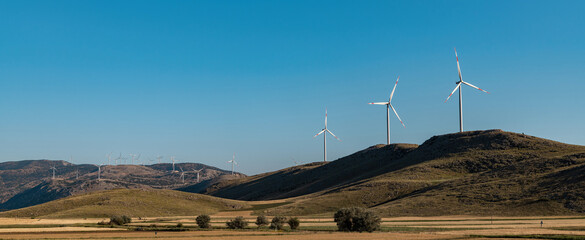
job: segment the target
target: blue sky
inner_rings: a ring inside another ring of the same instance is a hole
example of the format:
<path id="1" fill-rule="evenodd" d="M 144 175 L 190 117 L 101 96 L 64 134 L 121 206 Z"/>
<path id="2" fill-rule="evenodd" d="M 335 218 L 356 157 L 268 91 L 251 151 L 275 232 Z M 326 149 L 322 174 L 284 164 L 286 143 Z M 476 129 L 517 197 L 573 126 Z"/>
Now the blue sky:
<path id="1" fill-rule="evenodd" d="M 458 104 L 456 98 L 443 102 L 455 86 L 458 76 L 453 48 L 457 47 L 464 80 L 490 91 L 488 95 L 466 86 L 464 93 L 464 130 L 500 129 L 528 134 L 574 144 L 585 145 L 585 101 L 582 91 L 585 87 L 585 3 L 580 1 L 52 1 L 0 1 L 0 161 L 32 159 L 73 159 L 73 163 L 101 163 L 107 153 L 141 154 L 144 160 L 173 155 L 181 162 L 199 162 L 227 169 L 234 151 L 242 173 L 254 174 L 322 159 L 322 138 L 311 138 L 322 128 L 325 108 L 329 111 L 329 128 L 344 141 L 328 140 L 328 158 L 332 160 L 385 141 L 385 108 L 366 104 L 387 99 L 397 76 L 401 76 L 393 103 L 407 127 L 403 128 L 395 117 L 391 118 L 391 142 L 419 144 L 432 136 L 458 131 Z"/>

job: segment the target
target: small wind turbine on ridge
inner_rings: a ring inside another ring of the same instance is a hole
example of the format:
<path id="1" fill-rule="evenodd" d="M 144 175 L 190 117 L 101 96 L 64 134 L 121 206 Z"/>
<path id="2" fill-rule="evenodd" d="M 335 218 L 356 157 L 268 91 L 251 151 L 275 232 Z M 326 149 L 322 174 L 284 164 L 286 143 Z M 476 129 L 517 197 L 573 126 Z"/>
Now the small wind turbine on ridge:
<path id="1" fill-rule="evenodd" d="M 55 166 L 51 166 L 50 169 L 52 169 L 52 179 L 54 180 L 55 179 L 55 175 L 56 167 Z"/>
<path id="2" fill-rule="evenodd" d="M 388 101 L 389 102 L 376 102 L 370 103 L 368 104 L 381 105 L 386 105 L 387 109 L 387 144 L 390 144 L 390 134 L 389 117 L 390 119 L 389 109 L 391 108 L 394 112 L 398 119 L 405 128 L 405 126 L 403 122 L 400 118 L 395 109 L 391 104 L 391 101 L 393 97 L 399 78 L 399 75 L 397 79 Z"/>
<path id="3" fill-rule="evenodd" d="M 326 136 L 328 132 L 330 134 L 334 137 L 338 140 L 341 141 L 338 137 L 336 137 L 329 129 L 328 131 L 327 124 L 327 110 L 326 108 L 325 119 L 325 125 L 324 129 L 315 135 L 314 138 L 321 134 L 324 134 L 324 162 L 328 161 L 327 160 L 326 140 Z"/>
<path id="4" fill-rule="evenodd" d="M 456 49 L 455 48 L 455 52 L 457 64 L 459 79 L 458 83 L 456 81 L 457 86 L 455 88 L 445 101 L 446 102 L 451 97 L 453 93 L 459 89 L 459 106 L 460 126 L 460 132 L 463 132 L 463 121 L 462 100 L 462 90 L 461 85 L 464 84 L 489 94 L 489 92 L 473 85 L 469 83 L 462 80 L 462 78 L 459 61 L 458 62 L 458 57 Z"/>
<path id="5" fill-rule="evenodd" d="M 232 164 L 231 176 L 232 175 L 234 175 L 234 165 L 238 165 L 236 161 L 235 160 L 235 154 L 234 152 L 232 160 L 231 160 L 227 162 Z"/>

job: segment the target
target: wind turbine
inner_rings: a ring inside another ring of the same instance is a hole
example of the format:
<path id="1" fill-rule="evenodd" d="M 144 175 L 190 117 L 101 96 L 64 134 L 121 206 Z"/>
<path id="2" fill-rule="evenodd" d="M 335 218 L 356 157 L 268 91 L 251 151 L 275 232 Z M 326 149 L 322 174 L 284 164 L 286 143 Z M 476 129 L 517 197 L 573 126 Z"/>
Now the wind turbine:
<path id="1" fill-rule="evenodd" d="M 119 156 L 119 157 L 115 159 L 116 166 L 117 165 L 120 163 L 121 163 L 122 155 L 122 154 L 121 152 Z"/>
<path id="2" fill-rule="evenodd" d="M 129 154 L 129 155 L 131 158 L 131 164 L 134 164 L 134 160 L 137 155 L 133 154 Z"/>
<path id="3" fill-rule="evenodd" d="M 203 169 L 204 171 L 203 167 L 202 169 L 198 170 L 193 169 L 193 172 L 197 173 L 197 183 L 201 182 L 200 181 L 200 173 Z"/>
<path id="4" fill-rule="evenodd" d="M 111 165 L 111 154 L 113 153 L 110 153 L 106 155 L 106 157 L 108 160 L 108 165 Z"/>
<path id="5" fill-rule="evenodd" d="M 104 164 L 97 165 L 95 164 L 93 165 L 98 167 L 98 181 L 101 180 L 101 166 Z"/>
<path id="6" fill-rule="evenodd" d="M 231 160 L 227 162 L 232 164 L 232 167 L 231 174 L 234 175 L 234 165 L 238 165 L 236 161 L 235 160 L 235 154 L 234 152 L 232 160 Z"/>
<path id="7" fill-rule="evenodd" d="M 172 156 L 170 158 L 172 162 L 172 172 L 176 172 L 175 169 L 175 158 L 176 157 Z"/>
<path id="8" fill-rule="evenodd" d="M 446 102 L 458 88 L 459 90 L 459 106 L 460 126 L 460 132 L 463 132 L 463 121 L 462 100 L 462 90 L 461 85 L 464 84 L 476 89 L 477 89 L 486 93 L 490 93 L 489 92 L 482 89 L 462 80 L 462 78 L 459 61 L 458 60 L 458 56 L 455 48 L 455 53 L 456 57 L 458 72 L 460 81 L 456 82 L 457 86 L 456 87 L 448 97 L 445 101 Z"/>
<path id="9" fill-rule="evenodd" d="M 55 179 L 55 175 L 56 167 L 55 166 L 51 166 L 50 169 L 52 169 L 52 179 L 54 180 Z"/>
<path id="10" fill-rule="evenodd" d="M 184 185 L 185 182 L 184 176 L 184 172 L 182 168 L 183 167 L 179 167 L 181 171 L 180 178 L 181 178 Z"/>
<path id="11" fill-rule="evenodd" d="M 161 156 L 157 156 L 156 159 L 157 159 L 159 164 L 161 163 L 161 159 L 164 157 Z"/>
<path id="12" fill-rule="evenodd" d="M 77 168 L 76 170 L 76 180 L 78 180 L 79 175 L 79 171 Z"/>
<path id="13" fill-rule="evenodd" d="M 402 121 L 397 113 L 397 112 L 391 104 L 391 101 L 393 97 L 399 78 L 399 75 L 397 79 L 388 101 L 389 102 L 376 102 L 370 103 L 368 104 L 381 105 L 386 105 L 387 109 L 387 144 L 390 144 L 390 132 L 389 119 L 390 113 L 389 115 L 389 110 L 391 107 L 400 122 L 405 127 L 404 123 Z"/>
<path id="14" fill-rule="evenodd" d="M 331 134 L 334 138 L 335 137 L 337 140 L 342 141 L 337 137 L 329 130 L 328 131 L 327 124 L 327 110 L 326 108 L 325 121 L 325 128 L 314 136 L 314 138 L 319 135 L 322 134 L 324 134 L 324 161 L 325 163 L 327 158 L 326 141 L 326 137 L 327 133 Z"/>

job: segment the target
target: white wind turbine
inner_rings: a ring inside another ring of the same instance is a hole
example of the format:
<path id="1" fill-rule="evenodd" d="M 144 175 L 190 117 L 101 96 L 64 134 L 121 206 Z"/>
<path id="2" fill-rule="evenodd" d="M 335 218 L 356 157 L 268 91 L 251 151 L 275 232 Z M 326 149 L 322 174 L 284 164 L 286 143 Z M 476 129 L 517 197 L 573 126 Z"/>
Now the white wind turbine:
<path id="1" fill-rule="evenodd" d="M 403 122 L 400 118 L 395 109 L 391 104 L 391 101 L 393 97 L 399 78 L 399 75 L 397 79 L 388 101 L 389 102 L 378 102 L 370 103 L 368 104 L 381 105 L 386 105 L 387 109 L 387 144 L 390 144 L 390 134 L 389 117 L 390 119 L 389 109 L 391 108 L 394 112 L 398 119 L 405 128 L 405 126 Z"/>
<path id="2" fill-rule="evenodd" d="M 197 173 L 197 183 L 201 182 L 200 181 L 200 173 L 203 169 L 204 171 L 203 167 L 202 169 L 198 170 L 193 169 L 193 172 Z"/>
<path id="3" fill-rule="evenodd" d="M 101 166 L 103 166 L 103 164 L 98 165 L 94 164 L 94 166 L 98 167 L 98 181 L 101 180 Z"/>
<path id="4" fill-rule="evenodd" d="M 184 172 L 182 168 L 183 167 L 179 167 L 181 171 L 180 178 L 181 178 L 184 185 L 185 182 L 184 176 Z"/>
<path id="5" fill-rule="evenodd" d="M 111 154 L 113 153 L 110 153 L 106 155 L 106 157 L 108 160 L 108 165 L 111 165 Z"/>
<path id="6" fill-rule="evenodd" d="M 232 168 L 231 173 L 233 176 L 234 172 L 234 165 L 238 165 L 236 161 L 235 160 L 235 154 L 234 152 L 232 160 L 231 160 L 227 162 L 232 164 Z"/>
<path id="7" fill-rule="evenodd" d="M 319 135 L 322 134 L 324 134 L 324 162 L 326 162 L 327 158 L 326 141 L 326 137 L 327 133 L 331 134 L 334 138 L 335 137 L 337 140 L 342 141 L 337 137 L 329 130 L 328 131 L 327 124 L 327 110 L 326 108 L 325 121 L 325 128 L 314 136 L 314 138 Z"/>
<path id="8" fill-rule="evenodd" d="M 129 155 L 131 158 L 131 164 L 134 164 L 134 160 L 137 155 L 135 154 L 129 154 Z"/>
<path id="9" fill-rule="evenodd" d="M 115 159 L 115 163 L 116 165 L 121 164 L 122 154 L 121 152 L 119 156 L 119 157 Z"/>
<path id="10" fill-rule="evenodd" d="M 458 60 L 458 56 L 455 48 L 455 52 L 457 64 L 459 79 L 460 79 L 457 83 L 456 81 L 457 86 L 456 87 L 448 97 L 445 101 L 446 102 L 458 88 L 459 90 L 459 106 L 460 126 L 460 132 L 463 132 L 463 121 L 462 102 L 462 90 L 461 85 L 464 84 L 476 89 L 477 89 L 486 93 L 490 93 L 486 91 L 469 83 L 462 80 L 462 78 L 459 61 Z"/>
<path id="11" fill-rule="evenodd" d="M 55 171 L 57 170 L 55 166 L 51 166 L 50 169 L 52 169 L 52 178 L 54 181 L 55 177 Z"/>
<path id="12" fill-rule="evenodd" d="M 172 162 L 172 172 L 176 172 L 175 167 L 175 158 L 176 157 L 172 156 L 170 158 Z"/>
<path id="13" fill-rule="evenodd" d="M 156 159 L 157 159 L 159 164 L 161 163 L 161 159 L 164 157 L 161 156 L 157 156 Z"/>

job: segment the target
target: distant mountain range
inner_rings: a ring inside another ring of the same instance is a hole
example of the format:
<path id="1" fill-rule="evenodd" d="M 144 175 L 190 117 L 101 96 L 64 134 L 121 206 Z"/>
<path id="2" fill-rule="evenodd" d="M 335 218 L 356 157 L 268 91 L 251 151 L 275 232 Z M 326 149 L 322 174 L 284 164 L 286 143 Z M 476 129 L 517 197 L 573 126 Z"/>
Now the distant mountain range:
<path id="1" fill-rule="evenodd" d="M 196 163 L 176 163 L 174 173 L 172 164 L 166 163 L 150 165 L 107 165 L 101 166 L 101 181 L 98 181 L 98 167 L 90 164 L 84 164 L 78 165 L 64 161 L 38 160 L 26 160 L 0 163 L 0 209 L 16 209 L 46 202 L 73 195 L 96 191 L 121 188 L 132 189 L 173 189 L 197 183 L 197 174 L 194 170 L 201 170 L 199 174 L 200 182 L 211 182 L 216 178 L 236 178 L 246 176 L 240 173 L 231 174 L 231 172 L 207 165 Z M 56 168 L 55 179 L 52 179 L 52 167 Z M 181 169 L 184 169 L 184 183 L 181 177 Z"/>

